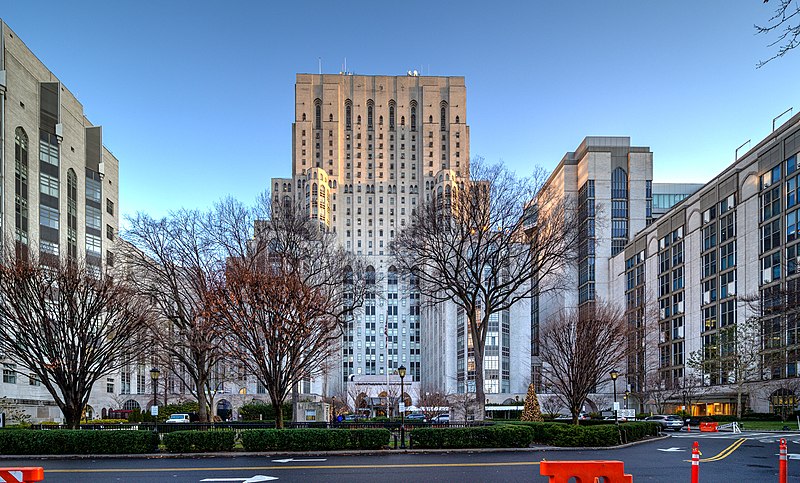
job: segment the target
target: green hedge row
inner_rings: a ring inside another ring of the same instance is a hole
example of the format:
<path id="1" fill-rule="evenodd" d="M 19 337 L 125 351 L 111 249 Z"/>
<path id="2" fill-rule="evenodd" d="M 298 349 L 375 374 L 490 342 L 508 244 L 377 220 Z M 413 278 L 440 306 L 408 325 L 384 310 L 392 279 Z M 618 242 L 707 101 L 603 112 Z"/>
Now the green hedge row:
<path id="1" fill-rule="evenodd" d="M 416 428 L 411 431 L 412 448 L 496 448 L 529 447 L 533 439 L 533 431 L 525 425 L 501 425 L 496 426 L 457 428 Z"/>
<path id="2" fill-rule="evenodd" d="M 64 454 L 133 454 L 152 453 L 156 451 L 159 441 L 158 434 L 150 431 L 118 430 L 106 431 L 80 430 L 60 430 L 0 430 L 0 454 L 15 455 Z"/>
<path id="3" fill-rule="evenodd" d="M 230 451 L 234 448 L 235 432 L 227 430 L 217 431 L 198 431 L 188 430 L 186 431 L 178 431 L 164 434 L 163 438 L 163 442 L 167 451 L 171 453 L 205 452 Z"/>
<path id="4" fill-rule="evenodd" d="M 659 423 L 649 422 L 632 422 L 620 423 L 618 432 L 616 425 L 610 424 L 587 426 L 566 425 L 559 423 L 544 423 L 521 422 L 513 424 L 529 427 L 533 432 L 532 438 L 535 443 L 554 446 L 571 447 L 589 447 L 612 446 L 618 445 L 621 437 L 623 442 L 631 442 L 657 435 L 660 429 Z"/>
<path id="5" fill-rule="evenodd" d="M 246 451 L 311 451 L 357 449 L 380 449 L 389 444 L 390 431 L 383 429 L 258 429 L 256 430 L 246 430 L 241 432 L 242 444 Z"/>

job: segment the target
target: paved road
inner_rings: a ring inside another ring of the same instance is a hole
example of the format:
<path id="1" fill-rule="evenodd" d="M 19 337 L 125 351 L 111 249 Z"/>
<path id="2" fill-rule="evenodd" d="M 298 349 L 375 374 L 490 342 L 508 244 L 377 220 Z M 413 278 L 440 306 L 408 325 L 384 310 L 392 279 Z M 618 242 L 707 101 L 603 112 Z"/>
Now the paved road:
<path id="1" fill-rule="evenodd" d="M 597 451 L 548 451 L 485 453 L 407 454 L 393 453 L 375 456 L 296 457 L 293 461 L 282 462 L 286 457 L 238 457 L 183 459 L 158 459 L 88 460 L 1 461 L 1 466 L 24 465 L 40 465 L 45 467 L 46 482 L 212 482 L 274 481 L 283 482 L 455 482 L 545 482 L 546 478 L 539 476 L 538 464 L 542 459 L 561 460 L 613 459 L 625 461 L 626 472 L 633 474 L 635 482 L 665 482 L 688 481 L 690 476 L 690 449 L 694 440 L 699 441 L 703 457 L 700 469 L 702 482 L 777 482 L 778 447 L 773 433 L 757 433 L 749 435 L 678 433 L 676 437 L 621 449 Z M 800 438 L 796 432 L 789 441 L 789 452 L 800 460 Z M 790 461 L 790 481 L 800 482 L 800 461 Z M 320 461 L 300 461 L 303 459 L 324 460 Z"/>

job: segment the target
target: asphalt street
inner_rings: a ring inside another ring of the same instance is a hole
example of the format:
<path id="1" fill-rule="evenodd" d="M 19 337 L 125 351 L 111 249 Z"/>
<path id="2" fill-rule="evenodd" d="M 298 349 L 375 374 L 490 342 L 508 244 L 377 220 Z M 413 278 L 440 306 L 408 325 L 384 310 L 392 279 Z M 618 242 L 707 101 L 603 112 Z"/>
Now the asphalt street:
<path id="1" fill-rule="evenodd" d="M 777 482 L 778 455 L 778 440 L 785 435 L 789 445 L 789 481 L 800 482 L 800 433 L 779 434 L 773 433 L 692 433 L 678 433 L 674 437 L 621 449 L 586 451 L 562 451 L 492 452 L 419 454 L 392 452 L 380 455 L 358 456 L 230 457 L 173 459 L 147 458 L 79 460 L 2 460 L 0 466 L 44 466 L 46 482 L 239 482 L 254 483 L 262 481 L 293 482 L 529 482 L 544 482 L 548 479 L 539 475 L 539 461 L 544 460 L 622 460 L 627 473 L 634 475 L 634 482 L 681 482 L 690 480 L 690 458 L 692 442 L 699 441 L 701 453 L 700 482 Z"/>

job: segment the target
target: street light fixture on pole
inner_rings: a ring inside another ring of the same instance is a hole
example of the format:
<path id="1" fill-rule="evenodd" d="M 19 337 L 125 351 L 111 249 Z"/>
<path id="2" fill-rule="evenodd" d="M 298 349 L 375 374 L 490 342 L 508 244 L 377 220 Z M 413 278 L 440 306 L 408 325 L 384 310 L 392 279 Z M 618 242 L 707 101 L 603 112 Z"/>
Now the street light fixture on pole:
<path id="1" fill-rule="evenodd" d="M 628 410 L 628 400 L 630 393 L 630 391 L 627 391 L 627 389 L 623 397 L 624 399 L 624 409 Z"/>
<path id="2" fill-rule="evenodd" d="M 406 449 L 405 440 L 404 415 L 405 410 L 404 387 L 404 378 L 406 374 L 406 369 L 404 365 L 401 365 L 397 370 L 401 380 L 401 390 L 399 408 L 401 415 L 401 442 L 400 449 Z"/>
<path id="3" fill-rule="evenodd" d="M 153 400 L 153 405 L 151 408 L 151 415 L 155 417 L 158 415 L 157 410 L 158 412 L 157 393 L 157 388 L 158 380 L 160 376 L 160 372 L 158 368 L 154 367 L 150 370 L 151 382 L 152 380 Z M 155 407 L 155 410 L 152 408 Z"/>
<path id="4" fill-rule="evenodd" d="M 613 386 L 614 408 L 614 414 L 615 424 L 619 425 L 618 424 L 617 398 L 616 391 L 616 381 L 619 375 L 618 370 L 613 370 L 610 372 L 610 376 L 613 382 Z"/>

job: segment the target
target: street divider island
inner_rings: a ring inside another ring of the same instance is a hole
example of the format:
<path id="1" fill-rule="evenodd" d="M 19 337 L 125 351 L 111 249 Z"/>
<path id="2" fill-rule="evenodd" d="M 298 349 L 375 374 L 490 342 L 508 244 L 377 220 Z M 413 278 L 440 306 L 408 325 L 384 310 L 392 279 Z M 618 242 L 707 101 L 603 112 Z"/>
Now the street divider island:
<path id="1" fill-rule="evenodd" d="M 390 430 L 382 428 L 327 429 L 323 428 L 283 429 L 254 429 L 210 428 L 206 430 L 184 430 L 161 433 L 118 425 L 116 429 L 93 430 L 45 429 L 0 429 L 0 455 L 152 454 L 161 451 L 168 453 L 304 451 L 378 450 L 392 447 L 393 434 Z M 412 449 L 506 448 L 525 448 L 534 445 L 565 447 L 607 447 L 641 440 L 659 435 L 660 424 L 648 422 L 632 422 L 583 426 L 546 422 L 506 422 L 485 426 L 451 427 L 408 427 L 409 445 Z"/>

